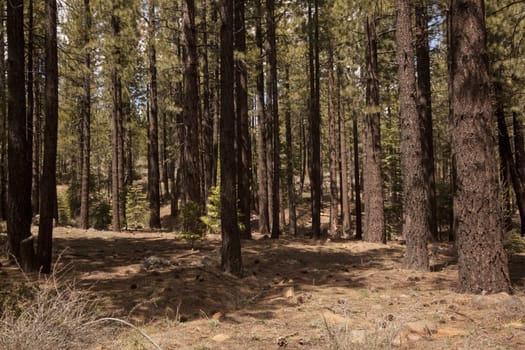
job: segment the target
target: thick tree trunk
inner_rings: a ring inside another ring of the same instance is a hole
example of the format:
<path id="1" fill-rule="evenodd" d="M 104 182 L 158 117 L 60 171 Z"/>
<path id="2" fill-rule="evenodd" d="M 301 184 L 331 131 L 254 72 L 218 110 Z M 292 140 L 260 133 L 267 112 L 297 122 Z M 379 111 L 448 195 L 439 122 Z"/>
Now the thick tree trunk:
<path id="1" fill-rule="evenodd" d="M 293 147 L 292 137 L 291 114 L 289 65 L 285 65 L 285 79 L 284 86 L 286 93 L 285 121 L 286 135 L 286 172 L 287 186 L 288 208 L 289 218 L 288 233 L 293 236 L 297 235 L 296 195 L 295 193 L 294 176 Z"/>
<path id="2" fill-rule="evenodd" d="M 182 10 L 183 16 L 182 20 L 183 30 L 183 60 L 184 64 L 183 75 L 183 122 L 185 134 L 183 140 L 181 140 L 183 149 L 181 169 L 182 182 L 186 200 L 198 203 L 204 210 L 204 199 L 201 190 L 201 179 L 202 181 L 199 140 L 200 119 L 199 104 L 199 82 L 197 48 L 197 39 L 195 21 L 195 5 L 194 0 L 184 0 L 182 3 Z"/>
<path id="3" fill-rule="evenodd" d="M 250 192 L 251 164 L 251 150 L 248 120 L 248 75 L 247 68 L 244 56 L 246 55 L 246 32 L 244 12 L 244 0 L 235 0 L 235 14 L 234 18 L 235 26 L 234 36 L 235 42 L 235 49 L 238 55 L 235 61 L 235 98 L 237 134 L 236 136 L 237 146 L 237 175 L 238 181 L 237 188 L 241 227 L 240 232 L 241 238 L 247 239 L 251 239 L 251 196 Z"/>
<path id="4" fill-rule="evenodd" d="M 267 156 L 266 142 L 267 138 L 267 121 L 264 100 L 264 78 L 263 55 L 263 38 L 261 21 L 262 15 L 262 10 L 260 0 L 255 0 L 256 14 L 255 13 L 256 27 L 256 42 L 260 56 L 256 63 L 256 72 L 257 76 L 256 80 L 257 100 L 256 106 L 258 122 L 257 135 L 257 149 L 258 159 L 257 163 L 258 179 L 258 194 L 259 202 L 258 206 L 259 212 L 259 233 L 264 234 L 269 233 L 269 209 L 267 166 L 266 158 Z"/>
<path id="5" fill-rule="evenodd" d="M 333 57 L 333 49 L 330 41 L 329 43 L 328 56 L 328 102 L 329 146 L 329 155 L 330 199 L 329 234 L 333 237 L 338 237 L 338 227 L 339 197 L 338 199 L 339 192 L 337 183 L 338 167 L 338 159 L 340 159 L 338 152 L 337 141 L 338 137 L 336 133 L 337 131 L 337 122 L 335 112 L 335 103 L 334 105 L 335 95 L 334 91 L 335 89 L 334 66 Z"/>
<path id="6" fill-rule="evenodd" d="M 401 167 L 403 183 L 403 220 L 402 233 L 406 240 L 406 266 L 411 269 L 428 270 L 429 266 L 427 243 L 431 229 L 430 221 L 431 213 L 430 197 L 427 183 L 428 179 L 424 177 L 425 160 L 423 150 L 423 122 L 418 113 L 416 101 L 416 88 L 414 58 L 414 50 L 412 46 L 412 20 L 410 2 L 406 0 L 396 0 L 397 21 L 396 30 L 399 94 L 401 129 Z"/>
<path id="7" fill-rule="evenodd" d="M 148 187 L 148 196 L 150 212 L 149 219 L 149 226 L 153 229 L 161 228 L 160 213 L 160 181 L 158 135 L 158 114 L 157 91 L 156 45 L 155 42 L 155 0 L 148 0 L 149 14 L 149 24 L 148 28 L 149 40 L 148 52 L 149 60 L 150 88 L 149 98 L 150 100 L 150 108 L 148 117 L 149 153 L 150 158 L 148 164 L 149 168 Z"/>
<path id="8" fill-rule="evenodd" d="M 221 251 L 221 265 L 223 270 L 237 276 L 242 276 L 241 245 L 237 222 L 235 158 L 231 156 L 234 152 L 235 123 L 234 114 L 234 77 L 233 22 L 233 0 L 220 0 L 221 22 L 220 39 L 220 78 L 221 98 L 220 141 L 221 207 L 222 242 Z"/>
<path id="9" fill-rule="evenodd" d="M 8 185 L 7 218 L 8 250 L 10 257 L 17 260 L 26 270 L 30 269 L 31 257 L 21 261 L 21 242 L 31 236 L 30 226 L 31 222 L 31 142 L 27 132 L 24 66 L 24 37 L 23 26 L 24 22 L 23 11 L 23 0 L 12 0 L 7 2 L 7 40 L 8 44 L 7 67 L 7 89 L 8 101 L 7 105 L 8 121 Z"/>
<path id="10" fill-rule="evenodd" d="M 117 66 L 120 64 L 120 50 L 116 43 L 112 53 L 114 60 L 111 75 L 112 111 L 112 122 L 111 135 L 112 157 L 111 173 L 112 177 L 112 231 L 121 231 L 121 204 L 120 195 L 121 187 L 119 174 L 123 169 L 119 170 L 120 163 L 119 158 L 122 154 L 119 152 L 120 144 L 120 134 L 119 121 L 122 117 L 122 109 L 121 80 L 120 73 Z M 117 14 L 117 5 L 113 3 L 113 12 L 111 18 L 112 32 L 113 38 L 118 44 L 120 33 L 120 19 Z"/>
<path id="11" fill-rule="evenodd" d="M 89 45 L 91 32 L 92 20 L 90 5 L 90 0 L 84 0 L 84 31 L 83 35 L 84 53 L 84 62 L 86 70 L 83 83 L 83 97 L 81 115 L 82 142 L 81 147 L 83 148 L 82 155 L 81 180 L 80 203 L 80 227 L 86 230 L 89 226 L 89 203 L 90 181 L 90 143 L 91 133 L 90 129 L 91 113 L 91 57 Z"/>
<path id="12" fill-rule="evenodd" d="M 57 44 L 57 7 L 56 0 L 47 0 L 45 4 L 46 27 L 46 47 L 45 51 L 46 63 L 45 94 L 46 98 L 46 116 L 44 128 L 44 147 L 43 168 L 41 184 L 40 216 L 37 254 L 40 271 L 44 273 L 51 273 L 52 251 L 53 217 L 54 219 L 57 208 L 56 203 L 56 168 L 57 146 L 58 122 L 58 67 Z"/>
<path id="13" fill-rule="evenodd" d="M 430 226 L 430 235 L 435 240 L 439 240 L 439 235 L 436 218 L 437 214 L 435 179 L 433 135 L 432 107 L 431 100 L 431 79 L 429 49 L 428 28 L 428 17 L 426 5 L 418 2 L 415 8 L 416 14 L 416 28 L 415 32 L 416 46 L 416 60 L 418 99 L 417 104 L 422 126 L 422 154 L 424 162 L 423 173 L 425 187 L 429 197 L 430 208 L 428 221 Z"/>
<path id="14" fill-rule="evenodd" d="M 378 65 L 377 60 L 377 38 L 375 26 L 375 20 L 370 16 L 366 18 L 365 26 L 367 39 L 366 52 L 366 110 L 364 118 L 363 129 L 363 149 L 364 153 L 363 166 L 363 174 L 366 174 L 366 183 L 364 180 L 364 205 L 365 209 L 364 228 L 364 240 L 371 242 L 386 242 L 382 184 L 381 163 L 380 122 L 379 90 L 377 74 Z"/>
<path id="15" fill-rule="evenodd" d="M 510 287 L 507 256 L 503 247 L 502 236 L 503 232 L 499 190 L 497 179 L 494 128 L 495 121 L 492 111 L 490 93 L 491 89 L 486 39 L 484 4 L 483 0 L 472 0 L 464 1 L 452 0 L 450 9 L 451 21 L 451 73 L 452 88 L 451 100 L 453 113 L 451 123 L 453 154 L 456 164 L 457 187 L 454 200 L 454 211 L 457 222 L 456 228 L 459 272 L 459 290 L 463 292 L 479 293 L 483 292 L 494 293 L 503 291 L 508 292 Z"/>

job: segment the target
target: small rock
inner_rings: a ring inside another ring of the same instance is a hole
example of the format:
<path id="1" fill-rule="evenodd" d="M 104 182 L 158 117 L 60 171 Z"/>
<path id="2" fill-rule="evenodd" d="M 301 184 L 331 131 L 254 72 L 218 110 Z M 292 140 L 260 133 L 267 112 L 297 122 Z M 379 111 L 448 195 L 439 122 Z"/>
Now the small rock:
<path id="1" fill-rule="evenodd" d="M 288 342 L 286 338 L 284 337 L 279 337 L 277 340 L 277 345 L 280 347 L 286 347 L 288 344 Z"/>
<path id="2" fill-rule="evenodd" d="M 418 321 L 412 322 L 405 324 L 402 328 L 394 338 L 392 342 L 392 346 L 400 346 L 405 344 L 409 342 L 416 341 L 422 338 L 426 338 L 431 337 L 438 332 L 438 328 L 436 323 L 429 321 L 422 320 L 424 321 Z"/>
<path id="3" fill-rule="evenodd" d="M 211 319 L 216 320 L 222 320 L 224 318 L 224 314 L 221 312 L 217 312 L 212 315 Z"/>
<path id="4" fill-rule="evenodd" d="M 294 288 L 292 287 L 288 287 L 284 289 L 284 293 L 283 293 L 285 298 L 293 298 L 295 295 Z"/>
<path id="5" fill-rule="evenodd" d="M 214 341 L 218 343 L 221 343 L 229 339 L 230 339 L 230 337 L 229 335 L 221 334 L 217 334 L 211 339 Z"/>

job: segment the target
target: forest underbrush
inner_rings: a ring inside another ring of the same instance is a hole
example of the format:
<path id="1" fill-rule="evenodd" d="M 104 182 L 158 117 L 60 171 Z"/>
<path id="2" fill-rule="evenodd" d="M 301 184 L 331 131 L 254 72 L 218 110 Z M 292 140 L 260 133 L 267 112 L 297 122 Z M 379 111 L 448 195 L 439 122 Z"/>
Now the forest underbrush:
<path id="1" fill-rule="evenodd" d="M 160 231 L 156 232 L 136 231 L 113 232 L 60 227 L 55 229 L 56 273 L 49 277 L 21 273 L 17 266 L 8 262 L 3 255 L 0 261 L 0 291 L 1 315 L 0 348 L 9 349 L 226 349 L 525 349 L 525 283 L 523 241 L 517 234 L 506 239 L 514 294 L 470 295 L 455 293 L 457 270 L 453 244 L 443 242 L 430 244 L 431 273 L 403 269 L 404 245 L 395 241 L 385 245 L 348 240 L 318 242 L 305 237 L 284 237 L 275 241 L 255 232 L 253 240 L 243 241 L 244 278 L 239 278 L 222 273 L 219 260 L 220 236 L 211 234 L 193 246 L 174 232 Z M 5 233 L 0 240 L 5 246 Z"/>

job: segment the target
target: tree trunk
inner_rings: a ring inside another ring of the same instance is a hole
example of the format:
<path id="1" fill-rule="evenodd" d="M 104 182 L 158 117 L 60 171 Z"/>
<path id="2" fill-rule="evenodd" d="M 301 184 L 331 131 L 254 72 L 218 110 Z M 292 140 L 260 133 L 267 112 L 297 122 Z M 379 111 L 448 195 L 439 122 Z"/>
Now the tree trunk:
<path id="1" fill-rule="evenodd" d="M 202 102 L 203 108 L 203 142 L 205 151 L 203 157 L 204 166 L 205 198 L 207 200 L 209 196 L 209 190 L 215 183 L 215 179 L 216 155 L 213 149 L 214 121 L 214 113 L 212 110 L 212 96 L 210 86 L 210 79 L 209 56 L 208 47 L 209 43 L 208 36 L 208 24 L 207 26 L 208 9 L 209 5 L 207 0 L 202 0 L 201 3 L 202 45 L 202 53 L 203 67 L 202 65 L 203 87 Z"/>
<path id="2" fill-rule="evenodd" d="M 291 114 L 290 86 L 289 69 L 289 65 L 285 65 L 285 79 L 284 86 L 286 93 L 285 119 L 286 137 L 286 170 L 287 188 L 288 204 L 289 220 L 288 231 L 290 235 L 295 236 L 297 235 L 296 195 L 295 193 L 294 178 L 293 146 L 292 137 Z"/>
<path id="3" fill-rule="evenodd" d="M 183 0 L 182 7 L 183 16 L 182 20 L 183 30 L 183 60 L 184 64 L 183 73 L 183 122 L 185 134 L 183 140 L 181 140 L 183 149 L 181 169 L 182 182 L 186 200 L 195 202 L 204 208 L 204 199 L 201 190 L 201 168 L 199 140 L 200 119 L 199 104 L 199 82 L 197 48 L 197 39 L 195 21 L 195 5 L 194 0 Z"/>
<path id="4" fill-rule="evenodd" d="M 433 129 L 431 95 L 431 79 L 429 49 L 428 28 L 428 17 L 427 8 L 425 4 L 418 2 L 415 8 L 416 14 L 416 31 L 415 29 L 417 82 L 418 98 L 417 102 L 419 115 L 422 125 L 422 155 L 424 160 L 423 169 L 424 186 L 429 196 L 430 208 L 428 221 L 430 226 L 430 236 L 435 240 L 439 240 L 439 235 L 436 218 L 437 214 L 435 179 L 434 152 L 433 141 Z"/>
<path id="5" fill-rule="evenodd" d="M 321 193 L 322 187 L 321 183 L 320 136 L 320 130 L 321 124 L 319 104 L 319 38 L 318 5 L 318 0 L 314 0 L 314 11 L 313 15 L 310 1 L 308 6 L 309 14 L 309 69 L 310 91 L 310 131 L 311 153 L 310 165 L 311 167 L 310 173 L 311 185 L 312 219 L 312 237 L 316 239 L 321 239 L 321 233 L 320 217 L 321 213 Z"/>
<path id="6" fill-rule="evenodd" d="M 406 240 L 406 265 L 409 269 L 428 270 L 429 266 L 427 243 L 431 227 L 430 223 L 431 211 L 429 187 L 427 183 L 428 179 L 424 177 L 425 160 L 423 150 L 423 120 L 418 113 L 416 99 L 416 88 L 414 58 L 414 50 L 412 46 L 412 20 L 410 2 L 406 0 L 396 0 L 397 21 L 396 30 L 397 53 L 401 131 L 401 167 L 403 183 L 403 219 L 402 234 Z"/>
<path id="7" fill-rule="evenodd" d="M 255 13 L 256 27 L 256 42 L 260 56 L 256 62 L 256 71 L 257 101 L 256 105 L 258 122 L 257 135 L 257 152 L 258 156 L 257 167 L 258 174 L 259 222 L 259 233 L 264 234 L 269 233 L 269 214 L 268 209 L 269 205 L 268 190 L 267 164 L 266 159 L 267 151 L 266 147 L 267 133 L 267 121 L 264 100 L 264 78 L 263 55 L 263 38 L 261 21 L 262 17 L 262 12 L 260 0 L 255 0 L 256 14 Z"/>
<path id="8" fill-rule="evenodd" d="M 495 112 L 498 128 L 498 143 L 500 155 L 500 159 L 503 165 L 501 169 L 505 176 L 503 181 L 506 186 L 504 189 L 508 189 L 509 179 L 515 194 L 520 217 L 520 233 L 523 237 L 525 234 L 525 192 L 524 185 L 521 180 L 513 157 L 510 139 L 506 122 L 505 113 L 503 84 L 501 83 L 502 74 L 499 74 L 499 76 L 495 77 L 494 84 Z M 512 227 L 512 220 L 509 226 L 504 228 L 510 230 Z M 510 195 L 508 192 L 507 196 L 510 200 Z M 509 212 L 509 218 L 511 219 L 511 212 Z"/>
<path id="9" fill-rule="evenodd" d="M 41 272 L 46 273 L 51 273 L 52 250 L 53 219 L 57 208 L 56 203 L 56 168 L 57 146 L 58 120 L 58 67 L 57 44 L 57 9 L 56 0 L 47 0 L 45 4 L 46 32 L 45 60 L 46 60 L 45 90 L 46 102 L 45 106 L 46 116 L 44 128 L 44 145 L 43 168 L 41 183 L 40 218 L 37 251 L 38 262 Z"/>
<path id="10" fill-rule="evenodd" d="M 342 80 L 342 67 L 338 65 L 337 68 L 337 90 L 336 94 L 338 106 L 339 143 L 340 161 L 340 176 L 341 198 L 342 233 L 343 237 L 349 238 L 351 233 L 351 216 L 349 196 L 350 188 L 348 180 L 349 176 L 348 172 L 349 164 L 347 144 L 346 126 L 344 104 L 342 94 L 343 87 Z"/>
<path id="11" fill-rule="evenodd" d="M 158 134 L 158 114 L 157 91 L 156 45 L 155 42 L 155 0 L 148 0 L 149 14 L 149 24 L 148 28 L 149 40 L 148 50 L 149 60 L 150 86 L 150 91 L 149 95 L 150 101 L 150 107 L 148 119 L 149 151 L 150 158 L 148 164 L 150 168 L 148 173 L 151 177 L 148 177 L 148 196 L 150 212 L 149 221 L 150 228 L 157 229 L 161 227 L 160 214 L 160 182 L 159 159 Z"/>
<path id="12" fill-rule="evenodd" d="M 503 229 L 496 169 L 495 138 L 493 133 L 494 117 L 492 111 L 488 55 L 486 45 L 485 13 L 483 0 L 472 0 L 464 1 L 452 0 L 450 9 L 451 21 L 451 67 L 450 78 L 452 82 L 451 97 L 453 114 L 451 119 L 453 153 L 456 163 L 457 188 L 454 200 L 454 214 L 457 221 L 456 231 L 457 239 L 459 274 L 459 290 L 463 292 L 479 293 L 483 292 L 494 293 L 503 291 L 508 292 L 510 287 L 507 256 L 503 247 Z"/>
<path id="13" fill-rule="evenodd" d="M 35 112 L 35 98 L 34 89 L 35 85 L 34 68 L 34 21 L 33 0 L 29 0 L 28 5 L 28 27 L 27 58 L 27 79 L 26 83 L 27 91 L 27 112 L 26 119 L 31 135 L 30 137 L 32 150 L 34 150 L 32 143 L 34 138 L 32 134 L 34 132 L 33 119 Z M 33 198 L 33 182 L 32 184 L 32 195 L 31 199 L 32 203 L 32 211 L 33 215 L 39 211 L 39 198 Z M 36 158 L 38 156 L 32 153 L 32 158 Z M 32 166 L 34 164 L 32 159 Z"/>
<path id="14" fill-rule="evenodd" d="M 90 181 L 90 143 L 91 134 L 90 130 L 91 110 L 91 57 L 89 45 L 91 33 L 92 22 L 92 18 L 90 6 L 90 0 L 84 0 L 84 31 L 83 35 L 84 53 L 84 62 L 86 71 L 83 80 L 83 96 L 81 116 L 81 121 L 82 137 L 83 141 L 81 147 L 83 148 L 82 155 L 81 180 L 80 205 L 80 227 L 87 230 L 89 226 L 89 203 Z"/>
<path id="15" fill-rule="evenodd" d="M 513 119 L 514 143 L 515 158 L 516 168 L 522 184 L 525 184 L 525 148 L 524 135 L 523 120 L 519 116 L 517 112 L 513 111 L 512 115 Z"/>
<path id="16" fill-rule="evenodd" d="M 383 196 L 382 186 L 381 163 L 380 122 L 379 90 L 377 74 L 378 65 L 377 60 L 377 38 L 375 26 L 375 20 L 370 16 L 366 18 L 365 26 L 367 39 L 366 52 L 366 108 L 363 127 L 363 149 L 364 153 L 363 166 L 363 174 L 366 174 L 366 181 L 364 184 L 364 203 L 365 211 L 364 226 L 365 240 L 371 242 L 386 242 L 384 215 Z"/>
<path id="17" fill-rule="evenodd" d="M 7 160 L 7 142 L 8 136 L 7 127 L 7 95 L 6 72 L 7 74 L 6 63 L 5 32 L 4 21 L 0 21 L 0 216 L 3 220 L 7 219 Z M 2 6 L 0 10 L 1 17 L 5 16 L 5 3 L 2 2 Z M 38 207 L 38 202 L 36 204 Z"/>
<path id="18" fill-rule="evenodd" d="M 237 191 L 241 225 L 240 230 L 240 236 L 244 239 L 251 239 L 251 207 L 250 200 L 251 156 L 251 150 L 248 120 L 248 103 L 247 68 L 244 56 L 246 55 L 246 36 L 244 0 L 235 0 L 235 14 L 234 18 L 235 26 L 234 34 L 235 44 L 235 51 L 239 54 L 235 61 L 235 98 L 237 134 L 236 136 L 237 146 L 237 170 L 238 186 Z"/>
<path id="19" fill-rule="evenodd" d="M 118 45 L 120 34 L 120 19 L 117 14 L 117 5 L 114 3 L 112 8 L 113 12 L 111 17 L 112 33 L 115 44 L 112 55 L 114 60 L 111 74 L 112 92 L 112 123 L 111 134 L 112 156 L 112 164 L 111 168 L 112 178 L 112 231 L 121 231 L 121 203 L 120 199 L 121 193 L 120 179 L 119 174 L 122 170 L 119 171 L 120 162 L 119 157 L 123 154 L 119 153 L 120 143 L 120 134 L 119 121 L 122 117 L 122 106 L 121 83 L 120 73 L 118 67 L 120 64 L 120 50 Z"/>
<path id="20" fill-rule="evenodd" d="M 337 226 L 339 215 L 338 216 L 339 208 L 338 209 L 339 200 L 338 196 L 339 192 L 337 183 L 338 165 L 338 159 L 340 159 L 338 152 L 337 141 L 338 137 L 336 133 L 337 131 L 337 122 L 335 114 L 335 104 L 334 106 L 335 95 L 334 91 L 335 89 L 334 66 L 333 50 L 331 42 L 329 42 L 328 57 L 328 102 L 329 146 L 329 153 L 330 193 L 330 205 L 329 228 L 329 232 L 330 236 L 338 238 L 339 234 L 338 233 Z"/>
<path id="21" fill-rule="evenodd" d="M 353 118 L 353 137 L 354 159 L 354 175 L 355 201 L 356 223 L 356 239 L 361 241 L 362 237 L 362 216 L 361 193 L 361 189 L 359 157 L 358 127 L 357 114 Z"/>
<path id="22" fill-rule="evenodd" d="M 269 81 L 268 88 L 268 106 L 271 116 L 271 131 L 272 153 L 268 155 L 272 158 L 271 164 L 273 168 L 271 172 L 272 189 L 271 193 L 272 199 L 272 221 L 271 238 L 278 239 L 280 232 L 280 214 L 279 216 L 280 208 L 279 194 L 280 192 L 280 128 L 278 108 L 278 90 L 276 34 L 275 11 L 275 7 L 274 0 L 266 0 L 266 8 L 268 47 Z"/>
<path id="23" fill-rule="evenodd" d="M 7 2 L 7 40 L 8 44 L 7 67 L 7 88 L 8 102 L 7 106 L 8 120 L 8 189 L 7 212 L 8 250 L 11 258 L 16 259 L 25 270 L 33 268 L 30 266 L 31 258 L 21 260 L 21 242 L 31 236 L 30 226 L 31 222 L 31 145 L 27 131 L 25 92 L 24 59 L 23 0 L 12 0 Z"/>
<path id="24" fill-rule="evenodd" d="M 237 222 L 235 158 L 231 156 L 234 152 L 235 123 L 234 114 L 234 76 L 233 21 L 233 0 L 220 0 L 221 21 L 220 40 L 220 80 L 221 96 L 220 141 L 221 189 L 220 193 L 221 201 L 221 221 L 222 231 L 221 264 L 223 270 L 237 276 L 242 276 L 241 245 Z"/>

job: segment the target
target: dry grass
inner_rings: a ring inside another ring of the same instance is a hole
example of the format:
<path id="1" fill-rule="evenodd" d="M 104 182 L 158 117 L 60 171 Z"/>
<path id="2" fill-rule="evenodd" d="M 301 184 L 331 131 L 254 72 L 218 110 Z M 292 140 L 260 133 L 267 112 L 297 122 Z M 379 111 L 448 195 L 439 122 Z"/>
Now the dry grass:
<path id="1" fill-rule="evenodd" d="M 87 297 L 86 293 L 79 290 L 73 282 L 63 281 L 57 276 L 61 273 L 56 272 L 48 277 L 41 277 L 35 282 L 31 282 L 28 277 L 26 282 L 11 287 L 2 293 L 3 297 L 0 301 L 0 349 L 9 350 L 26 350 L 40 349 L 45 350 L 80 349 L 93 344 L 100 340 L 109 332 L 109 328 L 94 322 L 97 318 L 96 301 Z"/>

